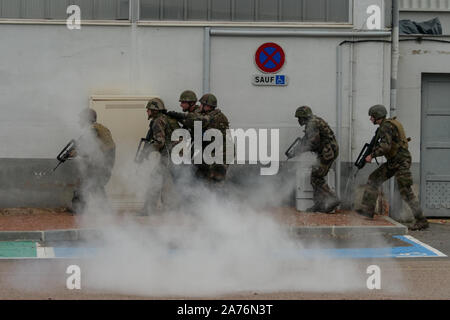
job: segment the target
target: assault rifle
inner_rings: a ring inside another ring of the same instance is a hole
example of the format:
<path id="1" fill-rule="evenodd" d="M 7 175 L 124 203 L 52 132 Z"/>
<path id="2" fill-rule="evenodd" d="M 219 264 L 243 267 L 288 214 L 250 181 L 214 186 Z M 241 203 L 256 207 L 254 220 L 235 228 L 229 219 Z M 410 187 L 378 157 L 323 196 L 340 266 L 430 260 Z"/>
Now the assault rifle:
<path id="1" fill-rule="evenodd" d="M 354 164 L 358 169 L 359 170 L 363 168 L 366 164 L 366 157 L 372 153 L 373 149 L 378 141 L 378 130 L 380 129 L 377 129 L 374 136 L 370 142 L 371 143 L 365 143 L 365 144 L 358 157 Z"/>
<path id="2" fill-rule="evenodd" d="M 151 150 L 151 144 L 155 141 L 145 138 L 141 138 L 139 143 L 137 151 L 134 159 L 135 163 L 142 163 L 144 159 L 147 159 L 149 154 Z"/>
<path id="3" fill-rule="evenodd" d="M 379 128 L 377 130 L 374 136 L 370 142 L 371 143 L 365 143 L 356 161 L 355 161 L 353 169 L 348 178 L 346 184 L 341 206 L 342 209 L 353 210 L 354 205 L 353 201 L 354 187 L 354 183 L 359 170 L 363 168 L 366 164 L 366 157 L 372 153 L 373 149 L 378 141 L 377 137 Z"/>
<path id="4" fill-rule="evenodd" d="M 72 139 L 62 150 L 57 156 L 57 160 L 59 161 L 58 165 L 53 169 L 53 172 L 63 163 L 67 160 L 71 158 L 71 155 L 74 150 L 75 150 L 76 146 L 76 141 Z"/>
<path id="5" fill-rule="evenodd" d="M 295 157 L 296 153 L 295 152 L 297 147 L 301 142 L 301 138 L 299 137 L 294 140 L 294 141 L 288 148 L 285 153 L 287 160 L 291 159 L 291 158 Z"/>

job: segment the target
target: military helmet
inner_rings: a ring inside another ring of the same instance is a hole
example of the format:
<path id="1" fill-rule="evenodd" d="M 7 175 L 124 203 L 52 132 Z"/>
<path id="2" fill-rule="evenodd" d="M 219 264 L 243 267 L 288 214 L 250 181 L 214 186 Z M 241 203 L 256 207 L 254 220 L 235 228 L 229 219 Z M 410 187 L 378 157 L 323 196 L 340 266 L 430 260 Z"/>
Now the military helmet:
<path id="1" fill-rule="evenodd" d="M 197 102 L 197 97 L 195 93 L 193 91 L 189 90 L 186 90 L 182 92 L 179 99 L 179 102 Z"/>
<path id="2" fill-rule="evenodd" d="M 213 94 L 209 93 L 204 95 L 199 99 L 200 103 L 214 107 L 217 107 L 217 99 Z"/>
<path id="3" fill-rule="evenodd" d="M 153 98 L 148 102 L 146 107 L 147 109 L 159 111 L 166 110 L 164 104 L 162 100 L 158 98 Z"/>
<path id="4" fill-rule="evenodd" d="M 385 106 L 379 104 L 371 107 L 368 112 L 368 115 L 373 117 L 376 120 L 383 118 L 385 118 L 387 114 L 387 110 L 386 110 Z"/>
<path id="5" fill-rule="evenodd" d="M 300 118 L 308 118 L 312 116 L 312 111 L 310 107 L 306 106 L 302 106 L 298 107 L 295 113 L 295 117 Z"/>

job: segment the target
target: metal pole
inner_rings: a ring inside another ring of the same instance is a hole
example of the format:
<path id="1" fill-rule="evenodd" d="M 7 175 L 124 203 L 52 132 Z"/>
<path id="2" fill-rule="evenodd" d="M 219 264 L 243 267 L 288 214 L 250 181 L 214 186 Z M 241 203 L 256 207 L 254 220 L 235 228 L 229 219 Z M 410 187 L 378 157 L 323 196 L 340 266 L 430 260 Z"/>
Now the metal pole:
<path id="1" fill-rule="evenodd" d="M 337 49 L 336 58 L 336 135 L 337 141 L 339 146 L 342 146 L 341 136 L 342 116 L 342 46 L 338 44 Z M 340 151 L 336 160 L 335 185 L 336 193 L 339 199 L 340 197 L 340 193 L 341 159 L 341 153 Z"/>
<path id="2" fill-rule="evenodd" d="M 211 28 L 209 27 L 205 27 L 204 32 L 204 36 L 203 57 L 203 94 L 210 92 L 210 70 L 211 50 L 210 38 L 211 32 Z"/>
<path id="3" fill-rule="evenodd" d="M 310 30 L 278 30 L 260 29 L 256 30 L 248 29 L 226 29 L 214 28 L 210 30 L 210 36 L 246 36 L 253 37 L 262 36 L 266 37 L 270 36 L 289 37 L 358 37 L 385 37 L 390 36 L 390 32 L 382 31 L 332 31 Z"/>
<path id="4" fill-rule="evenodd" d="M 391 79 L 390 102 L 390 117 L 396 116 L 397 102 L 397 83 L 398 71 L 399 49 L 399 13 L 398 0 L 392 0 L 392 34 L 391 57 Z M 394 208 L 394 199 L 395 191 L 394 189 L 395 183 L 393 179 L 391 179 L 389 185 L 390 193 L 389 198 L 390 208 L 390 212 L 393 212 Z"/>

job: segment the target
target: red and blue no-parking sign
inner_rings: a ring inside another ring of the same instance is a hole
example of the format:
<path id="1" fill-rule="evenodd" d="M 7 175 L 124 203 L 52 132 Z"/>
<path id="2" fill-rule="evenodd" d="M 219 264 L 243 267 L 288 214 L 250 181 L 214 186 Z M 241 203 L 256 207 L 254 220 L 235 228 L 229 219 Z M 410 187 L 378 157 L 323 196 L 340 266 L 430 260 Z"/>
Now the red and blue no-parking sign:
<path id="1" fill-rule="evenodd" d="M 270 43 L 265 43 L 258 48 L 255 55 L 255 60 L 256 64 L 260 70 L 266 73 L 274 73 L 280 70 L 283 66 L 285 62 L 285 54 L 283 50 L 279 45 L 275 43 L 269 42 Z"/>

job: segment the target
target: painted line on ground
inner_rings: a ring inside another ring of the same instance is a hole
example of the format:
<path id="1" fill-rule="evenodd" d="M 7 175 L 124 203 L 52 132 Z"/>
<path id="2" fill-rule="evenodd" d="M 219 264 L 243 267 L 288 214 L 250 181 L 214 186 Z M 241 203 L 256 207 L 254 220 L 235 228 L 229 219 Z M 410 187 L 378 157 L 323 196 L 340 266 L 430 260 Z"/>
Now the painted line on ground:
<path id="1" fill-rule="evenodd" d="M 419 241 L 411 236 L 405 236 L 394 236 L 393 237 L 411 245 L 409 246 L 388 247 L 380 248 L 345 248 L 323 249 L 311 249 L 301 250 L 301 255 L 308 257 L 337 258 L 408 258 L 441 257 L 446 257 L 448 256 L 430 246 Z"/>
<path id="2" fill-rule="evenodd" d="M 404 236 L 395 236 L 393 237 L 409 243 L 413 244 L 413 246 L 420 247 L 422 247 L 432 252 L 436 256 L 442 257 L 446 257 L 448 256 L 438 250 L 426 244 L 411 236 L 407 235 L 402 235 Z"/>

